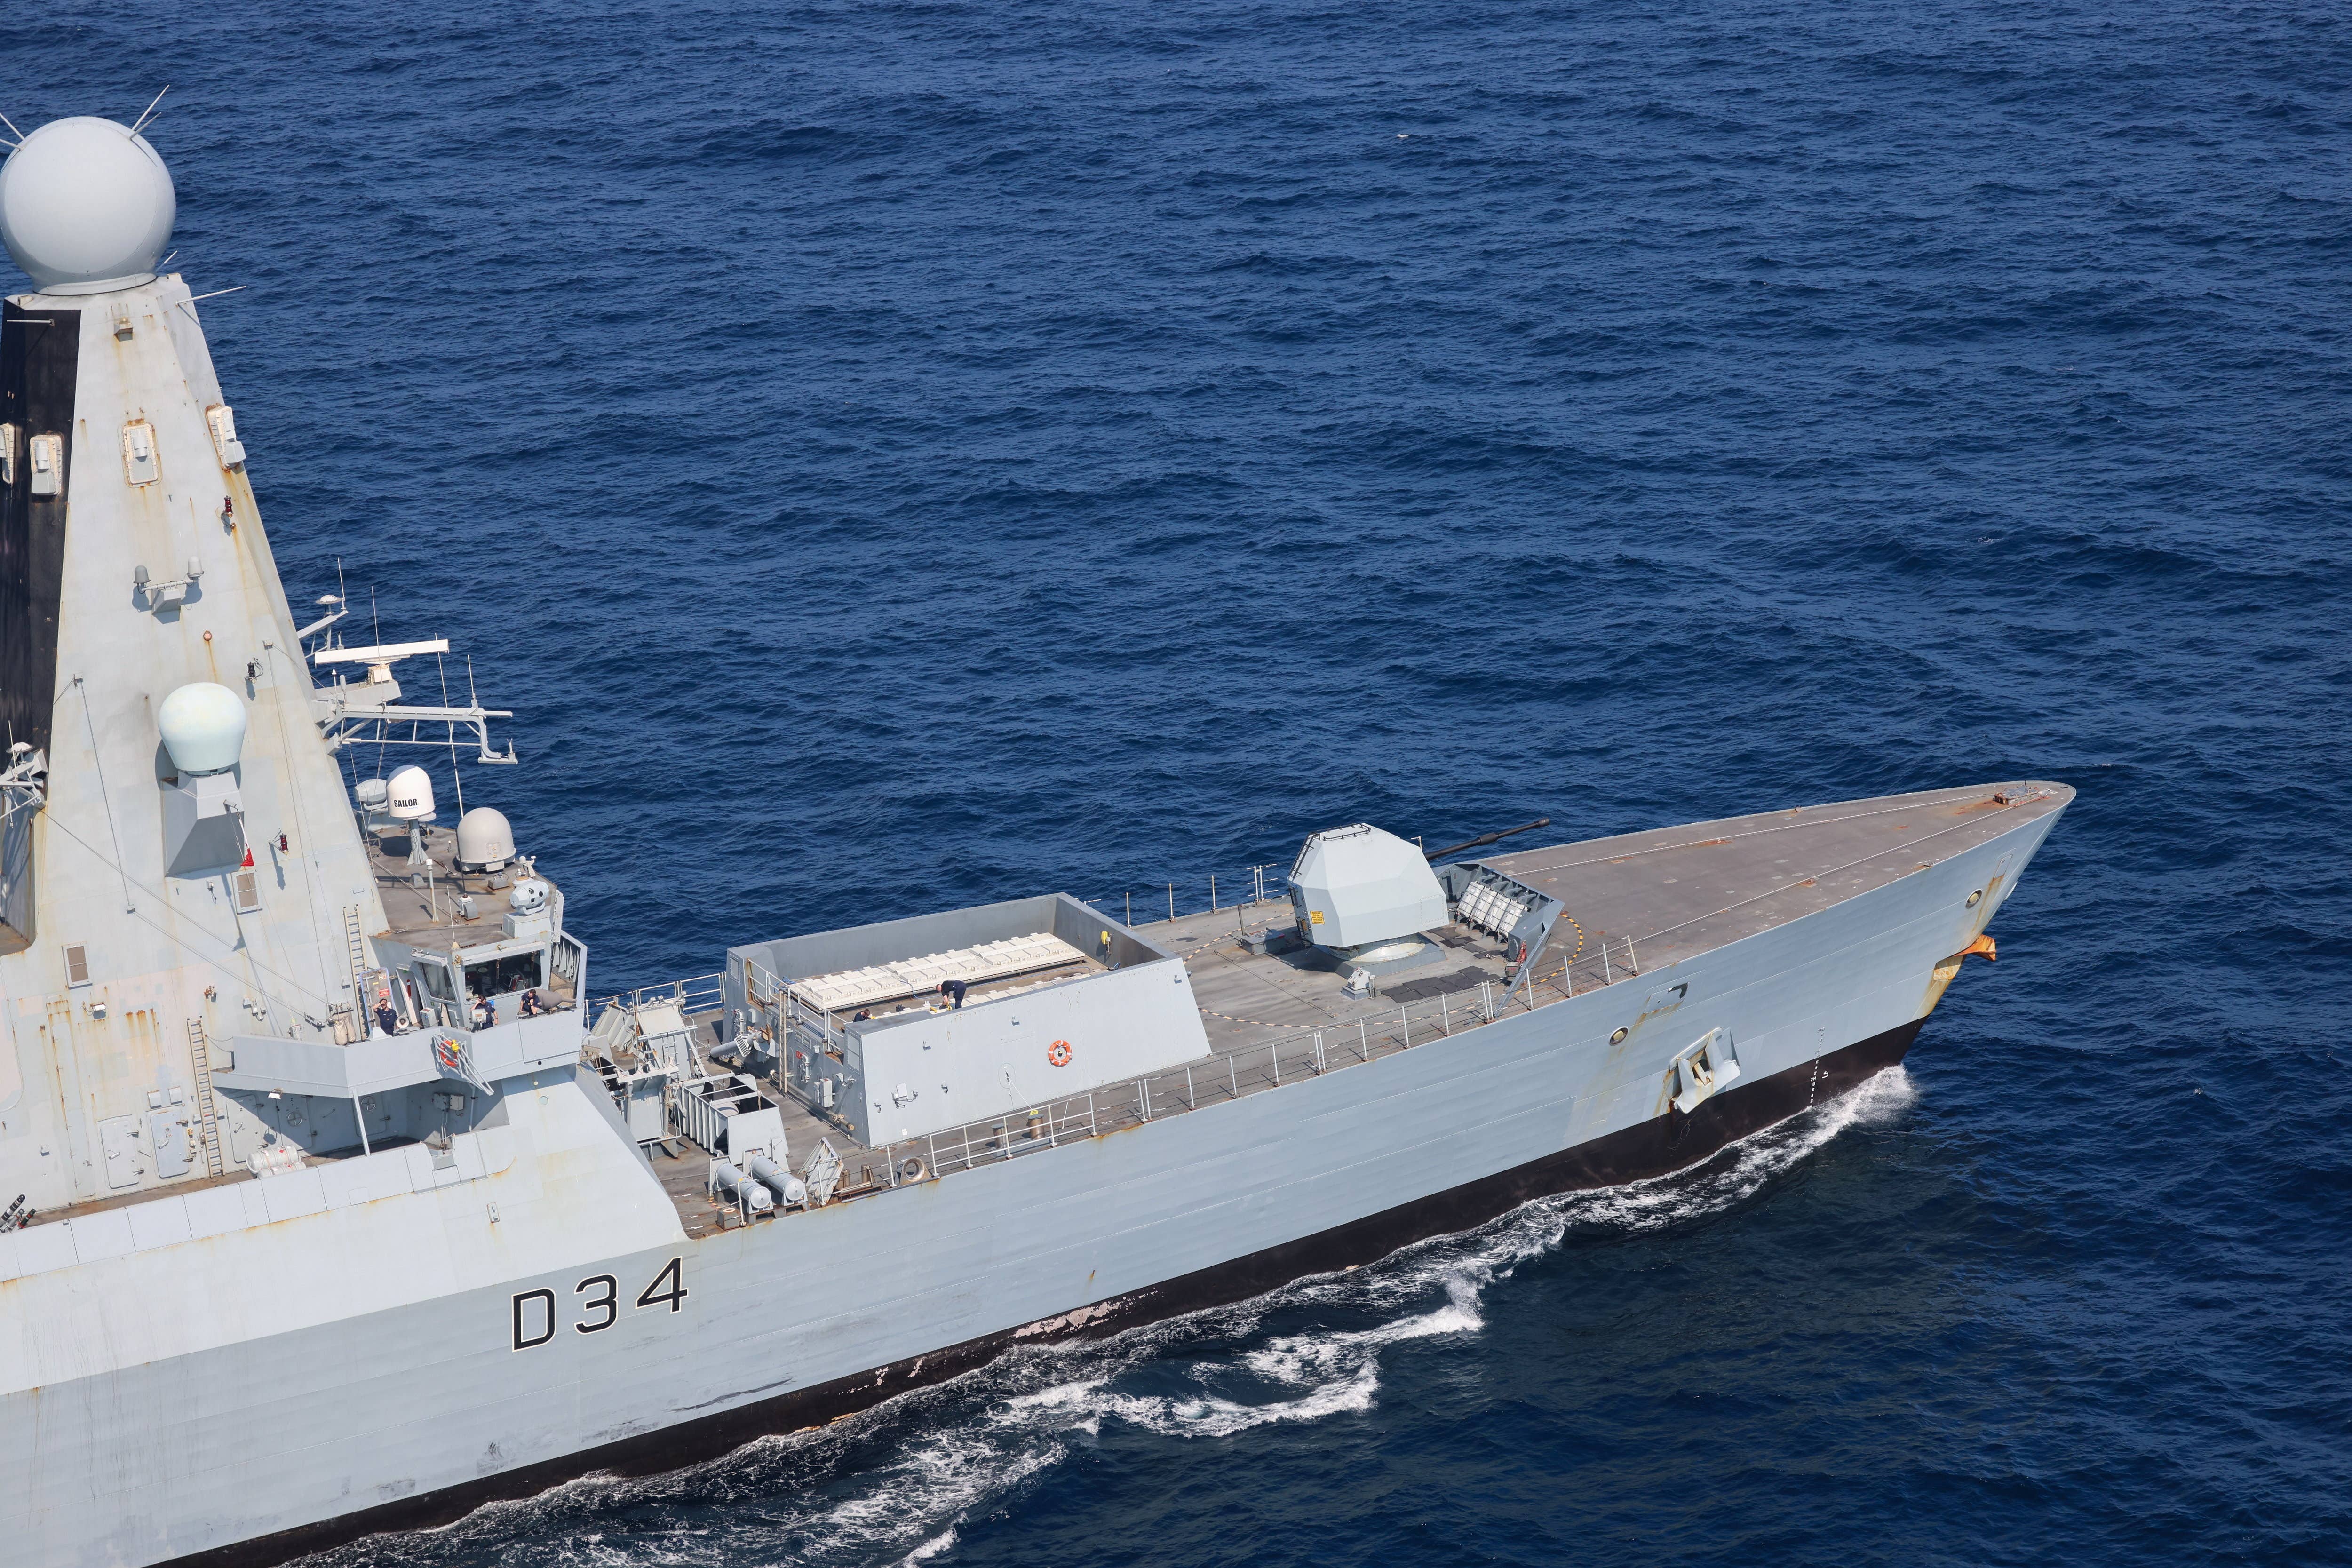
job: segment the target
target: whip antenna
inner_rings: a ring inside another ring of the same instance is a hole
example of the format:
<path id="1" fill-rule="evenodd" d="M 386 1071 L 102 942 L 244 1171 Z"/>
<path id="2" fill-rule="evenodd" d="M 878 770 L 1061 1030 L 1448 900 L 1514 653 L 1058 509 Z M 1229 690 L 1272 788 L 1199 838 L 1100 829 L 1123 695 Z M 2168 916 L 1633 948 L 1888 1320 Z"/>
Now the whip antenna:
<path id="1" fill-rule="evenodd" d="M 170 84 L 167 83 L 131 128 L 131 134 L 137 135 L 154 115 L 163 97 L 170 89 Z"/>

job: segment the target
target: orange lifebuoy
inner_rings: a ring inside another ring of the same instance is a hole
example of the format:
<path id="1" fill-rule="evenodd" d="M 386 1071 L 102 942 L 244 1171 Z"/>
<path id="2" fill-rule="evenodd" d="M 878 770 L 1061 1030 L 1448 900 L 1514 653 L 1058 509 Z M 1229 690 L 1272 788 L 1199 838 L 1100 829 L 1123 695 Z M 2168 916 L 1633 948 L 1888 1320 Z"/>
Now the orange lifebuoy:
<path id="1" fill-rule="evenodd" d="M 1049 1063 L 1057 1068 L 1067 1066 L 1072 1058 L 1072 1049 L 1067 1040 L 1055 1040 L 1050 1047 L 1047 1055 Z"/>

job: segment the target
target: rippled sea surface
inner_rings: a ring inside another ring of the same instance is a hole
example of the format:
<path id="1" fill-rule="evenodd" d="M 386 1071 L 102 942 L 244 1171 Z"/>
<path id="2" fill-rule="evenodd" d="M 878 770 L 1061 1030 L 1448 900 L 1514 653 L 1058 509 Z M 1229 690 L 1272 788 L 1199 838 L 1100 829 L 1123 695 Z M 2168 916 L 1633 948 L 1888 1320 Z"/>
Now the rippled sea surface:
<path id="1" fill-rule="evenodd" d="M 712 971 L 728 943 L 1045 889 L 1197 905 L 1318 827 L 1361 817 L 1437 842 L 1549 815 L 1561 838 L 1894 790 L 2039 775 L 2082 793 L 1996 926 L 2002 957 L 1957 984 L 1904 1069 L 1675 1180 L 1549 1202 L 1360 1271 L 1090 1347 L 1034 1353 L 828 1428 L 652 1482 L 584 1482 L 451 1527 L 332 1552 L 335 1568 L 789 1564 L 2320 1562 L 2352 1551 L 2352 1337 L 2346 521 L 2352 24 L 2326 5 L 1741 4 L 450 6 L 77 7 L 0 14 L 0 111 L 130 115 L 172 80 L 154 139 L 179 179 L 181 268 L 203 307 L 297 604 L 346 583 L 387 639 L 448 635 L 525 761 L 465 775 L 567 888 L 600 991 Z"/>

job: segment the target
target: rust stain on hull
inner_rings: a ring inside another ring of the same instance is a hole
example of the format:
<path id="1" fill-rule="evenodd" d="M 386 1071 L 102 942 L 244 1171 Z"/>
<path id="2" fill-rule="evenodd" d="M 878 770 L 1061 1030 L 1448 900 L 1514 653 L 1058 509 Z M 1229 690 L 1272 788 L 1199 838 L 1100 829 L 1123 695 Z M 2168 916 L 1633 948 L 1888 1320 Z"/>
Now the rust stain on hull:
<path id="1" fill-rule="evenodd" d="M 1920 1016 L 1924 1017 L 1937 1006 L 1949 984 L 1958 973 L 1964 959 L 1971 954 L 1983 956 L 1990 962 L 1998 960 L 1994 938 L 1980 934 L 1964 949 L 1937 963 L 1933 969 Z"/>

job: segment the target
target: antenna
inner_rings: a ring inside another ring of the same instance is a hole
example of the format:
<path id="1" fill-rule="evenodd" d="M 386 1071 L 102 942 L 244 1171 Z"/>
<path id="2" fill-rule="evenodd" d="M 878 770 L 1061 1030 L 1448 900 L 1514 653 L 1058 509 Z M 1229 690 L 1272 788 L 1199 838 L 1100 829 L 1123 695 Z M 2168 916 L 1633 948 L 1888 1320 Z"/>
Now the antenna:
<path id="1" fill-rule="evenodd" d="M 168 82 L 130 129 L 130 134 L 136 136 L 150 122 L 163 97 L 171 89 Z"/>
<path id="2" fill-rule="evenodd" d="M 455 739 L 455 725 L 453 720 L 446 724 L 449 744 L 452 774 L 461 819 L 465 810 L 462 789 L 462 773 L 458 760 Z M 439 673 L 446 710 L 449 701 L 445 654 L 436 654 L 436 668 Z M 470 672 L 470 658 L 468 658 L 468 668 Z"/>
<path id="3" fill-rule="evenodd" d="M 21 145 L 24 135 L 4 114 L 0 114 L 0 125 L 5 125 L 16 139 L 9 144 L 13 146 Z"/>

